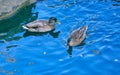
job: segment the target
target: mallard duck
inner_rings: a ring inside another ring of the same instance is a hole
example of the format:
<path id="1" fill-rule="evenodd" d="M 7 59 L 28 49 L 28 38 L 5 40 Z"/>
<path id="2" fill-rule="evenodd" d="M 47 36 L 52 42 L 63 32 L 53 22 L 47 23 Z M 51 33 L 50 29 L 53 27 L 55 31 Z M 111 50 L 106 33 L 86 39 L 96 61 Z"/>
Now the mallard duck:
<path id="1" fill-rule="evenodd" d="M 83 26 L 79 28 L 78 29 L 73 31 L 69 37 L 67 43 L 68 46 L 76 46 L 80 44 L 85 38 L 86 37 L 86 33 L 88 26 L 86 25 L 87 26 Z"/>
<path id="2" fill-rule="evenodd" d="M 50 17 L 49 20 L 37 20 L 29 23 L 21 27 L 24 27 L 22 28 L 28 30 L 30 32 L 45 32 L 50 31 L 54 29 L 55 29 L 55 25 L 54 27 L 55 23 L 59 24 L 61 23 L 57 20 L 58 19 L 54 17 Z"/>

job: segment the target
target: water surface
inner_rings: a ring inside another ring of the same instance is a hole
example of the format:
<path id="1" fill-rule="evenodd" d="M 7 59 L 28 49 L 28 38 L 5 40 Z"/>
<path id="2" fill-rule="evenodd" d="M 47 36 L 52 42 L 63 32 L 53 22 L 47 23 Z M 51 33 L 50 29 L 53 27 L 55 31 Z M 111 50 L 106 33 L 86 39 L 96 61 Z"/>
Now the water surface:
<path id="1" fill-rule="evenodd" d="M 120 4 L 119 2 L 104 0 L 92 0 L 94 1 L 86 0 L 85 1 L 79 0 L 38 0 L 38 2 L 21 10 L 11 18 L 1 21 L 0 22 L 0 75 L 95 75 L 120 75 L 120 27 Z M 53 16 L 57 18 L 61 23 L 61 25 L 56 25 L 56 29 L 53 31 L 46 33 L 31 33 L 26 31 L 22 29 L 22 25 L 24 25 L 32 21 L 42 19 L 50 19 L 48 18 L 52 16 Z M 86 24 L 90 27 L 88 27 L 87 35 L 85 41 L 81 45 L 68 49 L 66 46 L 66 42 L 71 32 L 79 27 L 80 27 Z"/>

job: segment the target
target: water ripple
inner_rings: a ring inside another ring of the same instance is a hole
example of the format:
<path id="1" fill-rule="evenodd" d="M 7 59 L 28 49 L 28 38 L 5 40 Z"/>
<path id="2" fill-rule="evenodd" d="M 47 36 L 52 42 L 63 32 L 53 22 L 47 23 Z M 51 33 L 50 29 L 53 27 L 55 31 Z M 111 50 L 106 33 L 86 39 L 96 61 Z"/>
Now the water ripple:
<path id="1" fill-rule="evenodd" d="M 47 0 L 40 0 L 34 6 L 27 7 L 27 8 L 20 11 L 20 13 L 16 14 L 13 18 L 3 21 L 0 22 L 0 59 L 1 57 L 0 64 L 0 75 L 6 75 L 10 74 L 19 75 L 59 75 L 63 74 L 64 75 L 94 75 L 92 74 L 101 75 L 120 75 L 120 68 L 119 70 L 120 64 L 120 50 L 119 52 L 120 46 L 120 36 L 119 38 L 120 30 L 120 17 L 119 12 L 120 14 L 119 6 L 112 5 L 115 3 L 119 4 L 119 2 L 108 0 L 98 0 L 94 1 L 86 0 L 85 1 L 79 0 L 55 0 L 51 1 Z M 32 33 L 25 31 L 21 28 L 21 26 L 27 23 L 37 19 L 37 20 L 42 19 L 47 19 L 52 16 L 53 16 L 57 18 L 61 23 L 61 25 L 55 25 L 56 29 L 52 32 L 44 33 Z M 79 27 L 85 25 L 83 24 L 87 24 L 89 27 L 88 26 L 87 36 L 84 42 L 84 43 L 79 46 L 73 47 L 69 49 L 66 47 L 66 43 L 69 36 L 71 32 Z"/>

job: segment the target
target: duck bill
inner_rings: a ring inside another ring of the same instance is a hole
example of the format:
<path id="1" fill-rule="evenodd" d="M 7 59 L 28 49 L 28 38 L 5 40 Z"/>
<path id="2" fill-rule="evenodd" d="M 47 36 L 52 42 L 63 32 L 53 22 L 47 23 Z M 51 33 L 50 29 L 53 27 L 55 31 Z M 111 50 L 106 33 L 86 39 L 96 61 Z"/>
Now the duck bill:
<path id="1" fill-rule="evenodd" d="M 56 23 L 60 25 L 61 24 L 58 20 Z"/>

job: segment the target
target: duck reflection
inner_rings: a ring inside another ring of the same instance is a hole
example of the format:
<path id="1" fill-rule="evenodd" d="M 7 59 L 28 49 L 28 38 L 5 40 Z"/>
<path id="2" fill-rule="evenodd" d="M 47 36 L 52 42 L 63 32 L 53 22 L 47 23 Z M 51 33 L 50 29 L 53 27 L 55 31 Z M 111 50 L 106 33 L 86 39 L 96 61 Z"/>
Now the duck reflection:
<path id="1" fill-rule="evenodd" d="M 71 46 L 69 46 L 67 52 L 68 53 L 71 58 L 72 56 L 73 47 Z M 83 41 L 82 43 L 76 46 L 75 47 L 79 49 L 82 49 L 83 47 L 86 43 Z"/>
<path id="2" fill-rule="evenodd" d="M 67 52 L 71 57 L 72 55 L 72 47 L 70 45 L 67 51 Z"/>
<path id="3" fill-rule="evenodd" d="M 60 33 L 60 31 L 54 32 L 54 30 L 46 32 L 32 32 L 26 31 L 23 36 L 23 37 L 34 36 L 42 36 L 48 34 L 49 34 L 54 38 L 58 38 L 58 37 Z"/>

